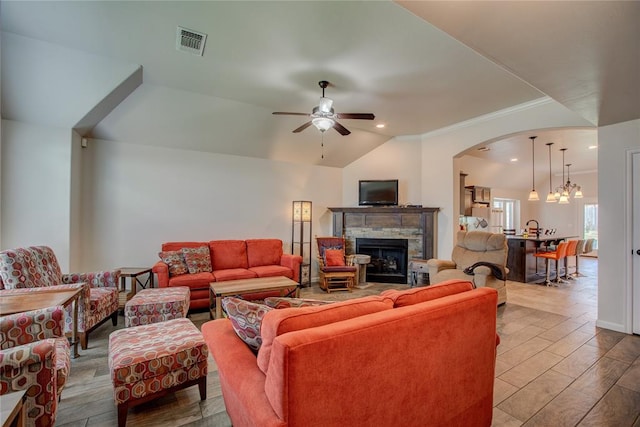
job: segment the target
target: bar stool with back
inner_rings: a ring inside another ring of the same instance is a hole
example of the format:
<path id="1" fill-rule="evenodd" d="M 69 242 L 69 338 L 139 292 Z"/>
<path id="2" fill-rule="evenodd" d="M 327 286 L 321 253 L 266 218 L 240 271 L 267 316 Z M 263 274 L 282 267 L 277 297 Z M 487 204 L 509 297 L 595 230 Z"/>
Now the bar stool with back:
<path id="1" fill-rule="evenodd" d="M 546 261 L 546 269 L 545 280 L 544 284 L 548 286 L 552 283 L 558 284 L 559 283 L 567 283 L 560 278 L 559 264 L 559 260 L 565 258 L 568 242 L 561 242 L 557 247 L 556 251 L 550 252 L 539 252 L 534 254 L 535 257 L 544 258 Z M 556 278 L 552 281 L 550 281 L 550 260 L 555 260 L 556 272 Z M 565 271 L 566 269 L 566 263 L 565 265 Z"/>
<path id="2" fill-rule="evenodd" d="M 566 249 L 564 260 L 564 267 L 565 267 L 563 279 L 568 280 L 574 280 L 574 277 L 568 273 L 569 266 L 568 263 L 568 257 L 577 257 L 577 250 L 578 240 L 569 240 Z"/>

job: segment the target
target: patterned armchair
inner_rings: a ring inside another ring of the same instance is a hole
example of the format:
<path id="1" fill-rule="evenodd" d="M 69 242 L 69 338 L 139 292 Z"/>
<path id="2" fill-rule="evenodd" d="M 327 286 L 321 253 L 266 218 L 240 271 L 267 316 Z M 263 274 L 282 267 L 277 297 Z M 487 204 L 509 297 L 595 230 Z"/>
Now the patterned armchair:
<path id="1" fill-rule="evenodd" d="M 345 255 L 345 239 L 338 237 L 316 237 L 318 249 L 318 258 L 320 287 L 328 293 L 332 290 L 348 290 L 350 293 L 355 285 L 355 280 L 357 269 L 353 261 L 355 256 L 351 255 Z"/>
<path id="2" fill-rule="evenodd" d="M 0 297 L 5 293 L 39 292 L 45 288 L 58 287 L 71 288 L 81 286 L 85 289 L 79 299 L 78 312 L 78 335 L 82 349 L 86 349 L 88 344 L 88 336 L 90 332 L 111 317 L 113 325 L 117 325 L 118 305 L 118 288 L 120 277 L 120 270 L 94 272 L 88 273 L 62 274 L 56 258 L 51 248 L 44 246 L 33 246 L 8 250 L 0 252 Z M 72 316 L 68 315 L 65 321 L 65 333 L 71 334 L 72 329 Z M 71 306 L 67 310 L 71 315 Z"/>
<path id="3" fill-rule="evenodd" d="M 64 309 L 58 306 L 11 315 L 0 318 L 0 395 L 20 390 L 28 390 L 25 404 L 27 417 L 27 425 L 44 426 L 54 426 L 59 397 L 68 377 L 70 368 L 70 348 L 63 331 L 64 323 Z"/>

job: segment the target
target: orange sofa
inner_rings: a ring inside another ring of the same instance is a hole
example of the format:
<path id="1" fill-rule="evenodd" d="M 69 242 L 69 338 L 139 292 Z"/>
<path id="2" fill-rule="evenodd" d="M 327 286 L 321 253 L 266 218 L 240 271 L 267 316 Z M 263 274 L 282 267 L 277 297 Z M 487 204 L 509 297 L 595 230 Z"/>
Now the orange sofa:
<path id="1" fill-rule="evenodd" d="M 157 275 L 158 287 L 186 286 L 190 288 L 190 309 L 209 308 L 209 286 L 210 282 L 264 277 L 285 276 L 299 283 L 300 265 L 303 259 L 298 255 L 283 254 L 283 242 L 278 239 L 250 239 L 248 240 L 215 240 L 207 242 L 168 242 L 162 244 L 162 251 L 179 251 L 183 248 L 198 248 L 206 245 L 209 249 L 212 271 L 192 274 L 182 274 L 173 276 L 169 275 L 169 267 L 164 261 L 158 261 L 151 270 Z M 247 299 L 262 299 L 268 296 L 279 296 L 280 291 L 243 295 Z"/>
<path id="2" fill-rule="evenodd" d="M 276 309 L 266 313 L 261 324 L 262 345 L 256 356 L 234 332 L 230 319 L 217 319 L 203 324 L 202 332 L 217 366 L 225 405 L 234 427 L 303 426 L 491 426 L 496 349 L 499 340 L 496 331 L 497 291 L 491 288 L 473 289 L 471 282 L 454 280 L 436 285 L 404 291 L 386 291 L 379 295 L 312 307 Z"/>

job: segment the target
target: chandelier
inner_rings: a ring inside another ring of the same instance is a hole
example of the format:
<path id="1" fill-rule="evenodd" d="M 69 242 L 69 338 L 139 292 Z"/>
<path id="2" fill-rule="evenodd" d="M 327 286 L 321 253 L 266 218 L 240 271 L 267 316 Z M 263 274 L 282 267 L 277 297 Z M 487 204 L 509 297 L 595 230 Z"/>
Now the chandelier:
<path id="1" fill-rule="evenodd" d="M 535 148 L 534 143 L 537 136 L 530 136 L 529 138 L 531 139 L 532 145 L 532 189 L 530 192 L 528 197 L 528 201 L 537 201 L 539 200 L 539 196 L 535 188 Z"/>
<path id="2" fill-rule="evenodd" d="M 563 165 L 563 172 L 562 185 L 556 188 L 554 195 L 554 197 L 558 202 L 560 204 L 568 204 L 571 196 L 573 193 L 573 198 L 576 199 L 583 198 L 583 194 L 580 186 L 575 183 L 571 183 L 570 178 L 570 168 L 571 164 L 564 164 L 566 147 L 559 150 L 562 151 Z M 567 182 L 564 181 L 564 169 L 565 165 L 567 168 Z"/>

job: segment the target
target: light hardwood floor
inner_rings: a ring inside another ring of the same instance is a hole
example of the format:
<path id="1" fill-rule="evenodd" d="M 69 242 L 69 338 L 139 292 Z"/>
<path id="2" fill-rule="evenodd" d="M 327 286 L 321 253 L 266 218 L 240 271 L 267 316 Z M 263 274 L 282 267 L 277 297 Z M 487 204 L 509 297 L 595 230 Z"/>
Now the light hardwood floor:
<path id="1" fill-rule="evenodd" d="M 498 308 L 498 332 L 501 338 L 496 365 L 496 378 L 494 394 L 494 426 L 583 426 L 640 427 L 640 337 L 597 328 L 595 322 L 597 311 L 597 259 L 582 258 L 580 271 L 588 276 L 556 287 L 508 282 L 508 303 Z M 58 426 L 116 426 L 116 413 L 107 363 L 107 336 L 114 329 L 109 321 L 92 334 L 88 349 L 72 362 L 72 369 L 68 384 L 62 394 L 58 415 Z M 215 364 L 211 358 L 206 401 L 200 402 L 197 386 L 129 410 L 128 426 L 231 426 L 222 398 Z M 376 293 L 385 285 L 376 285 L 353 293 L 335 292 L 327 295 L 316 286 L 302 290 L 303 296 L 341 300 Z M 189 316 L 198 327 L 208 319 L 208 313 L 194 313 Z M 125 323 L 121 316 L 117 329 Z"/>

